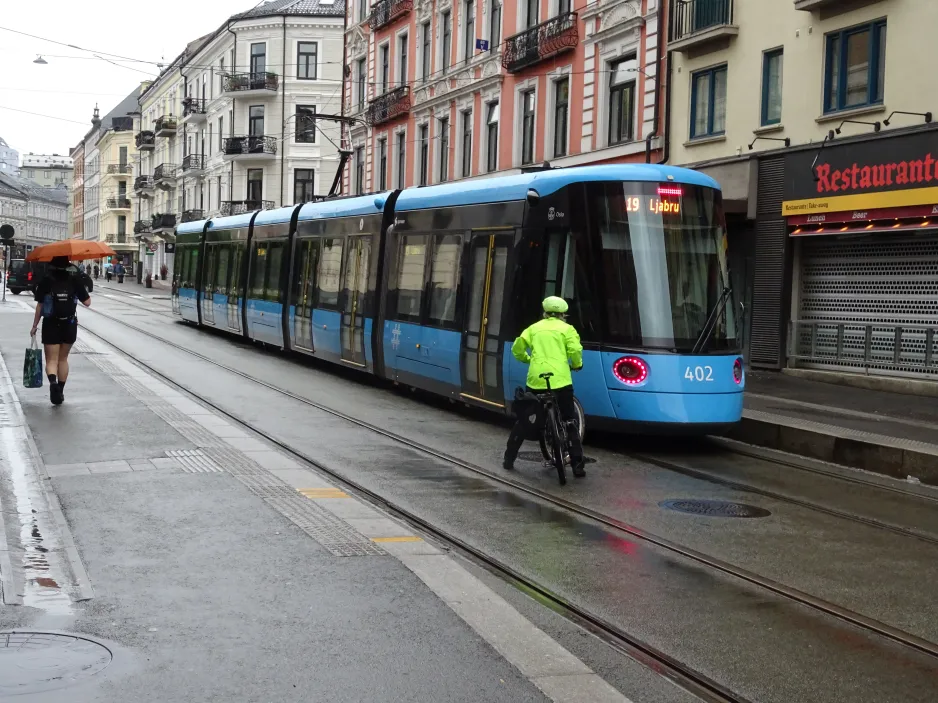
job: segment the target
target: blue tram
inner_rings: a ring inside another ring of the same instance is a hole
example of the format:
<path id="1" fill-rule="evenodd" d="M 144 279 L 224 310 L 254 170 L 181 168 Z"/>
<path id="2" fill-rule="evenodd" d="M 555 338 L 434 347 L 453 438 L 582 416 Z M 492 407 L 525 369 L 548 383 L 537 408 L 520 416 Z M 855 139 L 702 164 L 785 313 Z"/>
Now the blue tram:
<path id="1" fill-rule="evenodd" d="M 569 320 L 580 332 L 584 350 L 584 370 L 575 376 L 575 392 L 584 424 L 628 431 L 711 432 L 740 421 L 745 382 L 727 262 L 725 223 L 719 186 L 714 180 L 692 170 L 652 165 L 606 165 L 552 170 L 329 200 L 179 225 L 172 306 L 184 320 L 318 358 L 494 411 L 509 412 L 516 389 L 524 385 L 527 367 L 514 359 L 509 348 L 520 330 L 540 317 L 540 302 L 546 295 L 560 295 L 570 304 Z"/>

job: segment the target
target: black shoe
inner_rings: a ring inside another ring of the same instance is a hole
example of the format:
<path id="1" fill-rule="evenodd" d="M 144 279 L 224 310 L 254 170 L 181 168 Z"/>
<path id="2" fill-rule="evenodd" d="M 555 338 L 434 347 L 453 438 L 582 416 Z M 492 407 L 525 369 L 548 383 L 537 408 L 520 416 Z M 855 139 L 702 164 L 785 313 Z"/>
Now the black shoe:
<path id="1" fill-rule="evenodd" d="M 573 475 L 578 478 L 582 478 L 586 476 L 584 465 L 581 461 L 580 463 L 574 466 L 572 470 L 573 470 Z"/>
<path id="2" fill-rule="evenodd" d="M 503 460 L 503 468 L 507 471 L 512 471 L 514 467 L 513 466 L 513 461 L 506 456 Z"/>
<path id="3" fill-rule="evenodd" d="M 51 400 L 54 405 L 61 405 L 64 401 L 64 389 L 61 383 L 57 383 L 52 385 L 50 392 Z"/>

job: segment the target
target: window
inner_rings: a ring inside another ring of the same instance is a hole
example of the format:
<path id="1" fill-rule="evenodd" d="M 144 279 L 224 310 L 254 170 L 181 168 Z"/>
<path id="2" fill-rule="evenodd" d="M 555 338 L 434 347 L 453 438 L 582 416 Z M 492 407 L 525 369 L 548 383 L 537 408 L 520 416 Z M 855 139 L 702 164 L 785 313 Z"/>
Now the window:
<path id="1" fill-rule="evenodd" d="M 263 200 L 263 169 L 248 169 L 247 174 L 247 187 L 246 198 L 248 201 L 257 202 Z"/>
<path id="2" fill-rule="evenodd" d="M 494 52 L 500 44 L 501 4 L 496 0 L 492 0 L 489 19 L 490 23 L 489 30 L 489 51 Z"/>
<path id="3" fill-rule="evenodd" d="M 450 141 L 449 132 L 450 122 L 448 116 L 439 120 L 440 146 L 440 157 L 439 164 L 440 166 L 438 182 L 444 182 L 448 180 L 449 168 L 449 153 Z"/>
<path id="4" fill-rule="evenodd" d="M 358 196 L 364 194 L 364 147 L 357 147 L 355 150 L 355 192 Z"/>
<path id="5" fill-rule="evenodd" d="M 224 119 L 222 115 L 218 119 L 218 148 L 220 151 L 224 150 L 223 135 L 223 129 Z"/>
<path id="6" fill-rule="evenodd" d="M 383 191 L 387 188 L 387 138 L 378 139 L 378 150 L 379 154 L 378 163 L 378 190 Z"/>
<path id="7" fill-rule="evenodd" d="M 405 33 L 398 37 L 398 75 L 397 86 L 403 86 L 407 84 L 408 68 L 408 35 Z"/>
<path id="8" fill-rule="evenodd" d="M 266 72 L 266 43 L 253 43 L 250 48 L 250 71 L 252 75 L 262 74 Z"/>
<path id="9" fill-rule="evenodd" d="M 420 156 L 420 169 L 418 185 L 422 186 L 427 185 L 428 173 L 429 145 L 428 124 L 420 125 L 419 132 Z"/>
<path id="10" fill-rule="evenodd" d="M 462 113 L 462 129 L 461 152 L 461 174 L 464 178 L 471 175 L 472 143 L 472 110 L 467 110 Z"/>
<path id="11" fill-rule="evenodd" d="M 358 5 L 358 18 L 359 22 L 364 21 L 368 15 L 368 0 L 359 0 Z"/>
<path id="12" fill-rule="evenodd" d="M 298 42 L 297 49 L 297 78 L 303 80 L 315 80 L 317 76 L 318 43 L 314 42 Z"/>
<path id="13" fill-rule="evenodd" d="M 534 160 L 534 139 L 535 117 L 535 90 L 529 90 L 521 93 L 522 107 L 522 129 L 521 164 L 531 164 Z"/>
<path id="14" fill-rule="evenodd" d="M 538 24 L 539 20 L 539 0 L 525 0 L 525 28 L 531 28 Z"/>
<path id="15" fill-rule="evenodd" d="M 342 238 L 333 238 L 322 240 L 322 251 L 319 270 L 317 303 L 317 307 L 337 307 L 339 298 L 339 285 L 342 257 Z"/>
<path id="16" fill-rule="evenodd" d="M 314 191 L 315 169 L 294 169 L 294 203 L 297 204 L 311 201 L 315 195 Z"/>
<path id="17" fill-rule="evenodd" d="M 249 136 L 264 136 L 264 106 L 251 106 L 249 109 Z"/>
<path id="18" fill-rule="evenodd" d="M 396 185 L 399 189 L 405 187 L 406 148 L 406 132 L 400 132 L 397 136 L 397 180 Z"/>
<path id="19" fill-rule="evenodd" d="M 442 59 L 441 70 L 444 72 L 449 68 L 451 56 L 451 33 L 452 29 L 451 12 L 447 10 L 441 14 L 441 35 Z"/>
<path id="20" fill-rule="evenodd" d="M 122 215 L 118 216 L 117 229 L 117 234 L 121 236 L 126 235 L 126 216 Z"/>
<path id="21" fill-rule="evenodd" d="M 457 235 L 437 235 L 435 238 L 431 263 L 430 284 L 430 300 L 429 323 L 433 325 L 451 326 L 455 323 L 457 306 L 457 290 L 460 274 L 460 261 L 462 250 L 462 238 Z"/>
<path id="22" fill-rule="evenodd" d="M 475 36 L 475 7 L 474 0 L 466 0 L 464 4 L 465 29 L 464 44 L 464 57 L 467 62 L 474 56 Z"/>
<path id="23" fill-rule="evenodd" d="M 431 75 L 431 22 L 425 22 L 422 26 L 422 38 L 421 59 L 422 63 L 421 72 L 421 78 L 426 81 Z"/>
<path id="24" fill-rule="evenodd" d="M 611 64 L 610 81 L 608 144 L 613 145 L 633 140 L 634 128 L 633 120 L 634 110 L 634 96 L 635 88 L 634 75 L 631 70 L 631 65 L 636 60 L 632 57 Z"/>
<path id="25" fill-rule="evenodd" d="M 225 75 L 225 60 L 223 56 L 219 62 L 219 94 L 223 93 L 223 87 Z"/>
<path id="26" fill-rule="evenodd" d="M 884 92 L 886 33 L 886 21 L 879 21 L 872 24 L 851 28 L 826 36 L 825 113 L 884 102 Z"/>
<path id="27" fill-rule="evenodd" d="M 275 302 L 281 302 L 280 280 L 282 271 L 284 243 L 279 242 L 269 244 L 268 270 L 264 296 L 264 300 Z"/>
<path id="28" fill-rule="evenodd" d="M 725 65 L 693 74 L 692 81 L 691 130 L 691 138 L 696 138 L 723 134 L 725 130 L 727 69 Z"/>
<path id="29" fill-rule="evenodd" d="M 487 104 L 486 129 L 486 171 L 491 172 L 496 171 L 498 166 L 498 136 L 499 114 L 499 103 L 497 101 Z"/>
<path id="30" fill-rule="evenodd" d="M 119 149 L 119 164 L 122 166 L 126 166 L 128 162 L 128 147 L 122 145 Z"/>
<path id="31" fill-rule="evenodd" d="M 401 236 L 400 257 L 400 267 L 398 272 L 397 289 L 397 315 L 398 319 L 420 320 L 423 294 L 427 241 L 427 236 Z"/>
<path id="32" fill-rule="evenodd" d="M 208 143 L 207 141 L 208 149 L 208 155 L 210 156 L 212 152 L 213 139 L 212 126 L 210 123 L 208 126 Z"/>
<path id="33" fill-rule="evenodd" d="M 569 78 L 565 78 L 554 83 L 554 142 L 553 157 L 567 156 L 567 143 L 569 100 Z"/>
<path id="34" fill-rule="evenodd" d="M 763 56 L 763 73 L 762 86 L 761 125 L 772 125 L 781 123 L 782 97 L 783 50 L 779 49 L 767 52 Z"/>
<path id="35" fill-rule="evenodd" d="M 571 12 L 571 0 L 559 0 L 558 5 L 558 16 L 563 15 Z"/>
<path id="36" fill-rule="evenodd" d="M 295 143 L 316 144 L 316 133 L 317 129 L 315 119 L 316 107 L 307 105 L 298 105 L 296 108 Z"/>
<path id="37" fill-rule="evenodd" d="M 380 92 L 382 95 L 388 92 L 390 73 L 390 49 L 389 44 L 384 44 L 379 48 L 380 56 L 380 68 L 381 72 L 380 77 Z"/>
<path id="38" fill-rule="evenodd" d="M 48 171 L 44 171 L 44 177 L 47 181 L 48 180 L 51 178 L 51 173 Z"/>
<path id="39" fill-rule="evenodd" d="M 366 75 L 367 71 L 366 66 L 366 59 L 360 59 L 357 63 L 357 102 L 359 110 L 363 110 L 366 94 Z"/>
<path id="40" fill-rule="evenodd" d="M 249 298 L 258 299 L 263 299 L 267 268 L 268 266 L 268 247 L 261 243 L 255 244 L 255 254 L 253 264 L 253 271 L 250 294 Z"/>

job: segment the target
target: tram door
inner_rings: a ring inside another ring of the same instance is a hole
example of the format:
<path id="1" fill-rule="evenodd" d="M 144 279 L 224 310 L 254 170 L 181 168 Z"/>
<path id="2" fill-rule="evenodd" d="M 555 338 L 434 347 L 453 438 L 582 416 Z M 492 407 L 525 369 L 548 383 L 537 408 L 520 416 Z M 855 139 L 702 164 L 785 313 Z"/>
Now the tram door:
<path id="1" fill-rule="evenodd" d="M 462 395 L 501 407 L 505 406 L 501 380 L 501 326 L 508 259 L 512 244 L 512 235 L 499 233 L 473 233 L 470 246 L 468 269 L 469 289 L 466 301 L 465 329 L 461 349 Z"/>
<path id="2" fill-rule="evenodd" d="M 242 269 L 244 265 L 244 254 L 246 247 L 243 242 L 236 242 L 232 245 L 230 268 L 231 272 L 228 281 L 226 301 L 227 324 L 229 329 L 240 333 L 242 331 L 240 302 L 241 298 L 241 287 Z"/>
<path id="3" fill-rule="evenodd" d="M 372 239 L 371 235 L 348 237 L 345 267 L 343 274 L 344 290 L 344 304 L 341 323 L 341 352 L 343 362 L 361 366 L 366 366 L 364 323 L 371 313 L 368 297 L 368 289 Z"/>
<path id="4" fill-rule="evenodd" d="M 215 287 L 217 247 L 209 245 L 206 248 L 206 255 L 203 270 L 202 288 L 200 297 L 201 313 L 203 322 L 211 325 L 215 325 L 214 312 L 214 297 Z"/>

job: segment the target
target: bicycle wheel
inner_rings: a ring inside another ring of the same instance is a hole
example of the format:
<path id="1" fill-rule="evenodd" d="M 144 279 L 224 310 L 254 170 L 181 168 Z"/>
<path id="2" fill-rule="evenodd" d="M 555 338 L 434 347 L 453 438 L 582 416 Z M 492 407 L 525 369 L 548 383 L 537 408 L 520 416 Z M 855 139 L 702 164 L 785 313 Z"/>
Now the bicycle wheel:
<path id="1" fill-rule="evenodd" d="M 550 414 L 549 422 L 551 426 L 551 442 L 553 458 L 553 463 L 557 471 L 559 481 L 561 485 L 565 485 L 566 481 L 565 470 L 565 461 L 566 433 L 555 407 Z"/>

